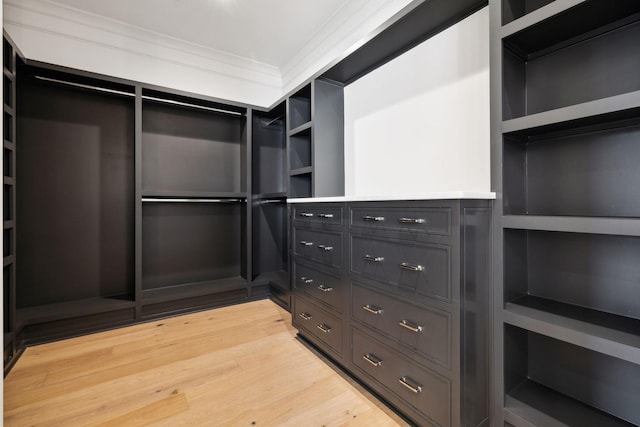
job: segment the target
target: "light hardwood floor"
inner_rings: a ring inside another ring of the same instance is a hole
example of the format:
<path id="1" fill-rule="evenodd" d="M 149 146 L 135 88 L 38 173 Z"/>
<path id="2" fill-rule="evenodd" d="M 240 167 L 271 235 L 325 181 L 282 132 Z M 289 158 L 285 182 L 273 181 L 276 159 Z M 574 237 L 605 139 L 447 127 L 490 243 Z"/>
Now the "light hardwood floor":
<path id="1" fill-rule="evenodd" d="M 118 426 L 141 425 L 174 426 L 390 426 L 407 425 L 401 419 L 351 380 L 333 369 L 296 338 L 289 314 L 270 301 L 265 300 L 176 317 L 28 348 L 4 381 L 5 426 L 39 425 L 48 426 Z"/>

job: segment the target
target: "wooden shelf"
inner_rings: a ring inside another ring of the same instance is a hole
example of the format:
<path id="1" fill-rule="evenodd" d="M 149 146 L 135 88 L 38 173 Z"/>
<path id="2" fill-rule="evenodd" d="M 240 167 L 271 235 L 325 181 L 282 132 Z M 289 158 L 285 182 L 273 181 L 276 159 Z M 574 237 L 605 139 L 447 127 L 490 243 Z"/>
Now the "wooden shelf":
<path id="1" fill-rule="evenodd" d="M 287 197 L 287 192 L 275 192 L 273 193 L 266 193 L 256 194 L 255 197 L 260 200 L 281 199 L 286 199 Z"/>
<path id="2" fill-rule="evenodd" d="M 533 11 L 502 26 L 500 33 L 501 37 L 505 38 L 524 30 L 534 25 L 539 24 L 559 14 L 564 12 L 573 7 L 585 2 L 585 0 L 556 0 L 547 5 Z"/>
<path id="3" fill-rule="evenodd" d="M 503 121 L 502 128 L 504 134 L 523 132 L 528 135 L 559 131 L 574 128 L 607 123 L 614 121 L 640 117 L 640 90 L 624 94 L 578 104 Z"/>
<path id="4" fill-rule="evenodd" d="M 563 341 L 634 363 L 640 364 L 640 320 L 615 315 L 533 296 L 526 296 L 505 305 L 504 318 L 506 323 Z"/>
<path id="5" fill-rule="evenodd" d="M 290 171 L 289 175 L 292 176 L 297 176 L 301 175 L 308 174 L 312 173 L 312 168 L 311 166 L 307 166 L 309 167 L 305 167 L 296 169 Z"/>
<path id="6" fill-rule="evenodd" d="M 135 303 L 132 295 L 125 295 L 120 297 L 105 297 L 84 299 L 44 305 L 35 306 L 23 308 L 18 308 L 16 312 L 16 322 L 18 325 L 23 324 L 32 324 L 48 322 L 114 311 L 135 308 Z"/>
<path id="7" fill-rule="evenodd" d="M 531 427 L 535 426 L 556 427 L 565 427 L 569 426 L 582 427 L 628 427 L 634 425 L 587 405 L 542 385 L 530 380 L 526 380 L 505 396 L 504 420 L 517 427 Z"/>
<path id="8" fill-rule="evenodd" d="M 142 292 L 142 300 L 143 304 L 152 304 L 172 301 L 230 291 L 246 288 L 248 281 L 240 276 L 228 278 L 184 284 L 144 290 Z"/>
<path id="9" fill-rule="evenodd" d="M 311 129 L 313 124 L 311 120 L 289 131 L 289 136 L 294 136 L 305 132 L 309 132 Z"/>
<path id="10" fill-rule="evenodd" d="M 557 216 L 512 215 L 505 215 L 502 220 L 504 228 L 514 229 L 544 231 L 567 232 L 598 234 L 634 236 L 640 236 L 640 219 L 630 218 L 611 218 L 589 217 Z"/>
<path id="11" fill-rule="evenodd" d="M 246 192 L 216 192 L 194 191 L 182 191 L 160 190 L 142 190 L 142 197 L 178 198 L 209 198 L 213 199 L 236 198 L 246 198 Z"/>

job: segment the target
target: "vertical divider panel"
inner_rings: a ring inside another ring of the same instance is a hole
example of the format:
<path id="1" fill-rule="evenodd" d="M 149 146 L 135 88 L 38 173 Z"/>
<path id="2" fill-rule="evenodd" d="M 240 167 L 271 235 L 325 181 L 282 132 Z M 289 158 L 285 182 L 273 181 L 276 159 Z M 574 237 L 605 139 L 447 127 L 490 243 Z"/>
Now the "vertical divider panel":
<path id="1" fill-rule="evenodd" d="M 135 318 L 139 320 L 142 316 L 142 89 L 140 85 L 135 86 L 135 124 L 134 151 L 135 197 L 134 204 L 135 208 L 134 219 L 135 240 L 134 247 L 135 265 L 134 269 L 135 273 L 134 282 Z"/>
<path id="2" fill-rule="evenodd" d="M 252 238 L 252 203 L 251 203 L 253 191 L 252 184 L 252 134 L 253 110 L 249 107 L 246 112 L 243 138 L 243 143 L 244 151 L 242 156 L 243 160 L 242 165 L 245 169 L 242 175 L 244 181 L 243 190 L 246 195 L 244 207 L 246 215 L 246 222 L 243 226 L 244 235 L 242 239 L 245 245 L 243 249 L 243 261 L 242 270 L 247 283 L 247 298 L 252 299 L 252 249 L 253 245 Z"/>

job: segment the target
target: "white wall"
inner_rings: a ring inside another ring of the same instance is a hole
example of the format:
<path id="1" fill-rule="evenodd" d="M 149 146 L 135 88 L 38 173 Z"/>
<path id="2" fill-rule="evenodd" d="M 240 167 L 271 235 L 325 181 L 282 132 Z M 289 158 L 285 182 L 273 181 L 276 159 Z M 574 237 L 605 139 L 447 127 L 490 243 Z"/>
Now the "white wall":
<path id="1" fill-rule="evenodd" d="M 489 13 L 487 7 L 423 43 L 345 88 L 345 195 L 355 196 L 452 191 L 490 191 L 489 78 Z"/>

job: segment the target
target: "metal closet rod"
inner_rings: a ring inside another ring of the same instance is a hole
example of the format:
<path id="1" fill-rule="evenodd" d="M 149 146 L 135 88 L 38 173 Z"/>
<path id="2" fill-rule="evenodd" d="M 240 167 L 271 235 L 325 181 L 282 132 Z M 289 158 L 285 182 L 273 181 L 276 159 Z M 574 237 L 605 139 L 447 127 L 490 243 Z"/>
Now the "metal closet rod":
<path id="1" fill-rule="evenodd" d="M 175 105 L 182 106 L 210 111 L 219 113 L 228 114 L 236 116 L 242 116 L 245 115 L 241 112 L 210 107 L 194 104 L 162 98 L 154 97 L 146 95 L 142 95 L 142 99 Z"/>
<path id="2" fill-rule="evenodd" d="M 104 88 L 96 86 L 88 85 L 56 79 L 36 75 L 35 78 L 44 81 L 56 83 L 86 89 L 107 93 L 120 95 L 132 97 L 135 97 L 135 93 L 122 91 L 111 89 Z"/>
<path id="3" fill-rule="evenodd" d="M 197 198 L 142 198 L 141 201 L 144 202 L 152 202 L 175 203 L 239 203 L 244 202 L 244 199 L 235 198 L 229 199 L 219 199 Z"/>
<path id="4" fill-rule="evenodd" d="M 87 89 L 105 93 L 113 94 L 131 97 L 136 97 L 135 93 L 106 88 L 78 83 L 36 75 L 35 78 L 39 80 L 61 84 L 79 88 Z M 164 103 L 209 111 L 237 116 L 243 116 L 244 113 L 236 111 L 222 109 L 218 108 L 210 107 L 162 98 L 145 95 L 142 95 L 142 99 Z"/>

